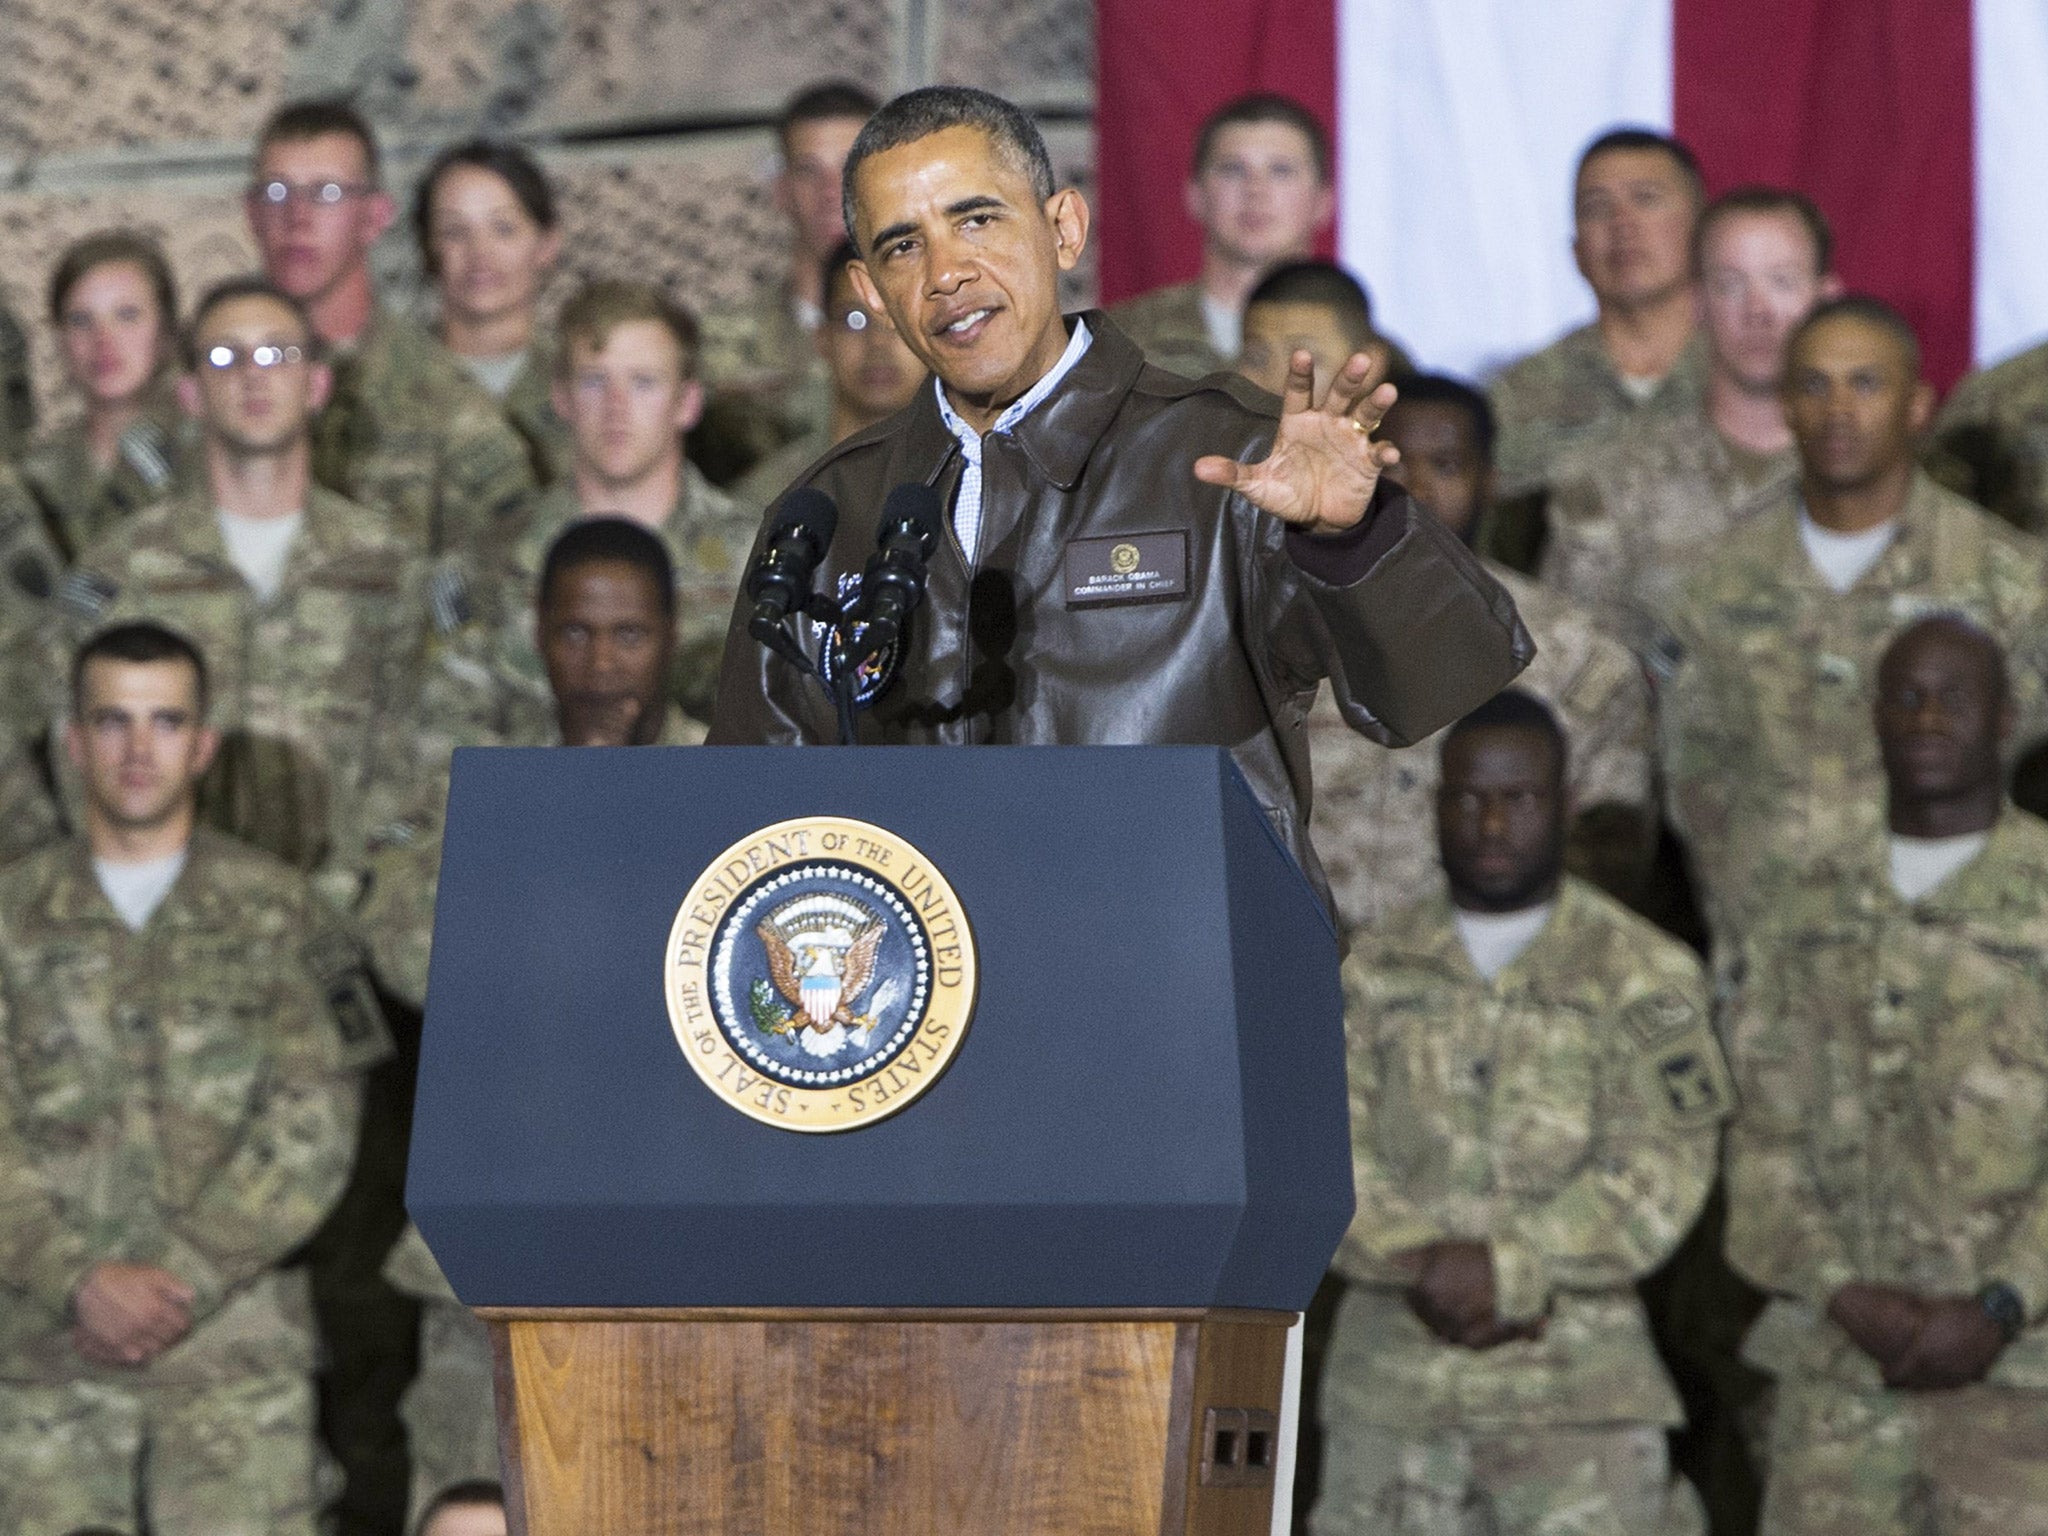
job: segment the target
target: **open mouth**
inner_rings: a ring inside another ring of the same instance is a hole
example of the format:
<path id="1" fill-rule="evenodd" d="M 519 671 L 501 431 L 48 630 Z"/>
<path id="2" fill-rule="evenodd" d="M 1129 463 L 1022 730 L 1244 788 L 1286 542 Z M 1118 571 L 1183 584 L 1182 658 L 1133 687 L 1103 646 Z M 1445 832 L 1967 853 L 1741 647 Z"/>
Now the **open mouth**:
<path id="1" fill-rule="evenodd" d="M 970 311 L 942 326 L 937 334 L 944 339 L 964 342 L 971 341 L 980 335 L 995 312 L 993 308 L 981 307 Z"/>

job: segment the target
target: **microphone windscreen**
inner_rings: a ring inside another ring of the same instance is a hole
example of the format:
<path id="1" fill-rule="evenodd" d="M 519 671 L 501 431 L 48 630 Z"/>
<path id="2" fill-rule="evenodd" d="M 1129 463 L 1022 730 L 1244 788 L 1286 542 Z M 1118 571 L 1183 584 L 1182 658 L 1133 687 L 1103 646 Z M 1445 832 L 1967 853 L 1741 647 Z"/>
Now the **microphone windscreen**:
<path id="1" fill-rule="evenodd" d="M 773 543 L 778 537 L 801 528 L 817 541 L 821 548 L 829 546 L 834 535 L 839 514 L 836 502 L 828 495 L 815 487 L 801 486 L 789 491 L 778 504 L 770 529 L 769 544 Z"/>
<path id="2" fill-rule="evenodd" d="M 899 528 L 915 529 L 927 557 L 936 549 L 943 529 L 943 508 L 938 494 L 929 485 L 912 482 L 898 485 L 888 493 L 883 510 L 883 532 Z"/>

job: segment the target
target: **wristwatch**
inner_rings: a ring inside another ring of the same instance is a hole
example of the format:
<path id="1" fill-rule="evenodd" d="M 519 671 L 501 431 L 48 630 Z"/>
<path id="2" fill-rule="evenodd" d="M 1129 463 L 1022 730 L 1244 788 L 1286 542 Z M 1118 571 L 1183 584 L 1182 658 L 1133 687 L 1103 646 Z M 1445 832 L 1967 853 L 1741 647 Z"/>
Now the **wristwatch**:
<path id="1" fill-rule="evenodd" d="M 2016 1288 L 2003 1280 L 1992 1280 L 1977 1293 L 1976 1299 L 1984 1312 L 1999 1328 L 2006 1341 L 2010 1343 L 2017 1339 L 2026 1327 L 2027 1317 L 2025 1301 Z"/>

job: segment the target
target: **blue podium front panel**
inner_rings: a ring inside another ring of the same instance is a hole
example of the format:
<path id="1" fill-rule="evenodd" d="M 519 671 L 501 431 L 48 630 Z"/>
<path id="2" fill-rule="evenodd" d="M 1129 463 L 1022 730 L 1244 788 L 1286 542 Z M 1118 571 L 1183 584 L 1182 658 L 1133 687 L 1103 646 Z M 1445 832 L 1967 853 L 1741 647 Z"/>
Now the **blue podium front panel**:
<path id="1" fill-rule="evenodd" d="M 1321 908 L 1223 752 L 1204 748 L 464 750 L 455 757 L 407 1203 L 459 1294 L 473 1306 L 1304 1307 L 1349 1219 L 1352 1204 L 1336 944 Z M 821 815 L 869 821 L 912 843 L 951 884 L 975 936 L 980 986 L 971 1025 L 944 1074 L 900 1114 L 837 1134 L 799 1134 L 747 1117 L 719 1098 L 686 1062 L 664 1000 L 664 956 L 683 897 L 726 848 L 773 823 Z"/>

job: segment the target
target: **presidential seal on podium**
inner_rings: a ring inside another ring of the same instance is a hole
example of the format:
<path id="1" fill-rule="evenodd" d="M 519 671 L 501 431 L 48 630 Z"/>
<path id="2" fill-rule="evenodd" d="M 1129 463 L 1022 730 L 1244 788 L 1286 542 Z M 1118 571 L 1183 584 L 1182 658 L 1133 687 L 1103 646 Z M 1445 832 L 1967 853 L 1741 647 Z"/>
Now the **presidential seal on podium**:
<path id="1" fill-rule="evenodd" d="M 978 980 L 971 927 L 950 884 L 916 848 L 882 827 L 842 817 L 811 817 L 775 823 L 731 845 L 699 876 L 678 908 L 665 951 L 665 992 L 671 1024 L 685 1058 L 708 1088 L 735 1109 L 781 1129 L 805 1132 L 849 1131 L 901 1111 L 930 1089 L 958 1051 L 972 1016 Z"/>

